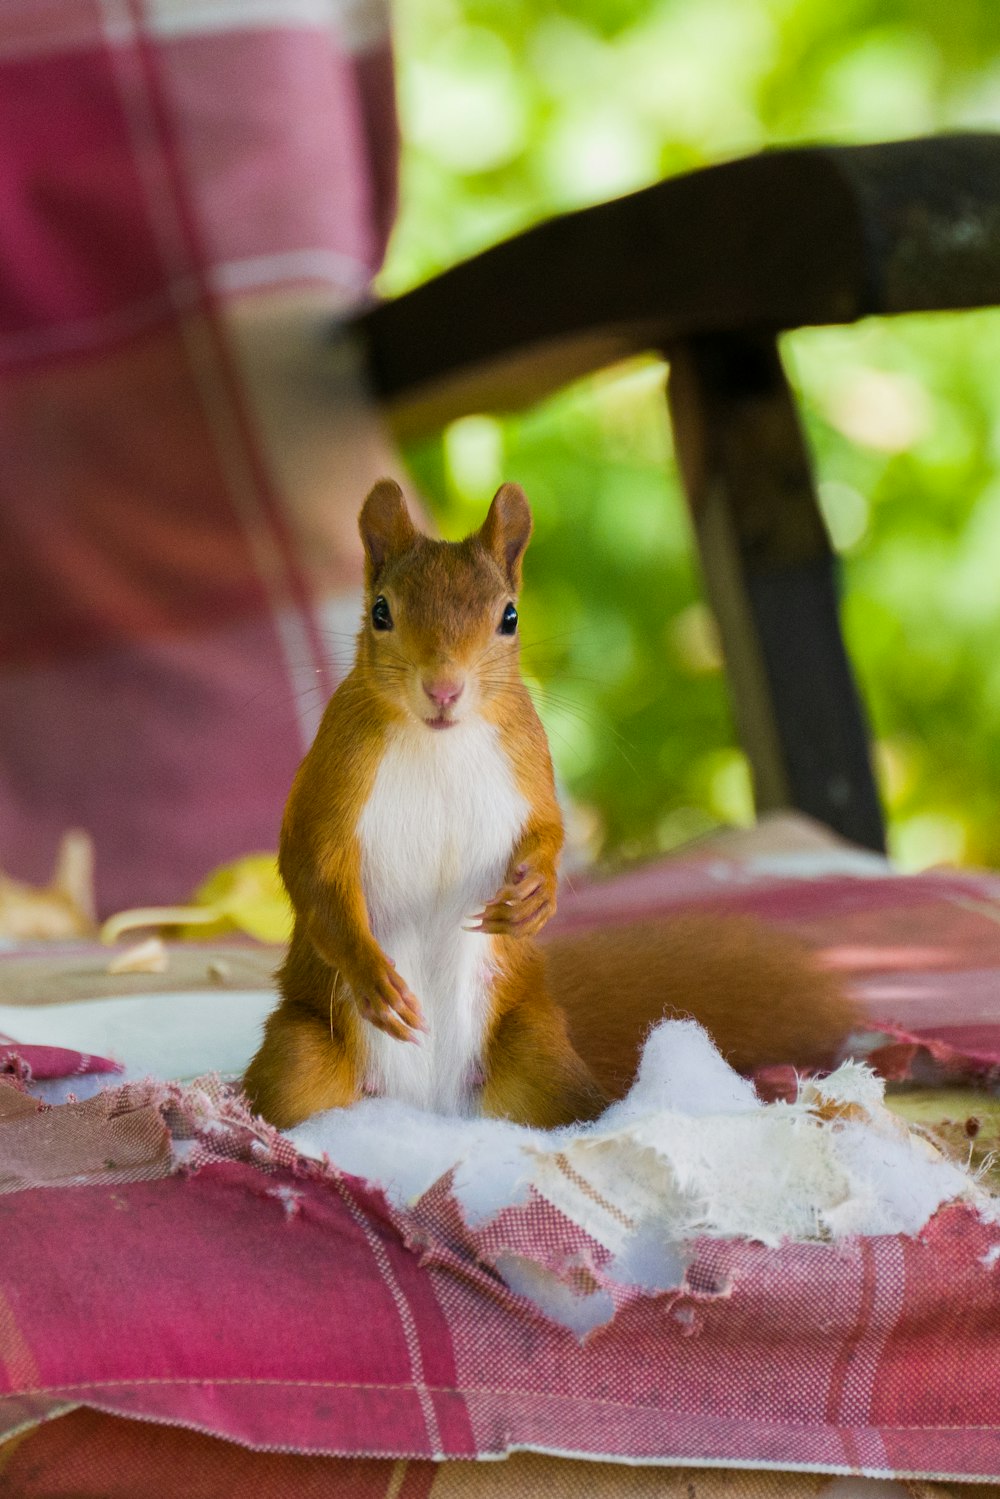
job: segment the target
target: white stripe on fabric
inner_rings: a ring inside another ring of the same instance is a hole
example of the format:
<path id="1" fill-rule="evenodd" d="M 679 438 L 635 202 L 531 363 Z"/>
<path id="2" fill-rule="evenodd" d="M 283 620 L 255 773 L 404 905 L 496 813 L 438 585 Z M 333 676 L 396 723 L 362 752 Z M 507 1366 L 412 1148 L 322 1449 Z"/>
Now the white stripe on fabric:
<path id="1" fill-rule="evenodd" d="M 430 1448 L 427 1458 L 439 1461 L 445 1458 L 435 1409 L 424 1371 L 418 1329 L 409 1303 L 393 1269 L 384 1245 L 369 1218 L 354 1199 L 343 1177 L 338 1175 L 333 1183 L 355 1221 L 363 1232 L 383 1280 L 391 1295 L 398 1313 L 410 1363 L 411 1380 L 420 1404 Z"/>
<path id="2" fill-rule="evenodd" d="M 388 35 L 390 24 L 388 0 L 152 0 L 149 9 L 150 30 L 158 36 L 172 36 L 229 30 L 319 28 L 332 31 L 341 45 L 349 52 L 366 51 L 380 44 Z"/>
<path id="3" fill-rule="evenodd" d="M 109 343 L 142 334 L 173 314 L 198 308 L 201 287 L 192 276 L 179 276 L 151 296 L 99 314 L 0 336 L 0 366 L 9 365 L 104 347 Z M 305 249 L 226 262 L 212 266 L 207 276 L 213 291 L 222 296 L 232 296 L 310 282 L 321 283 L 337 295 L 330 303 L 330 320 L 355 309 L 370 280 L 368 268 L 351 257 L 323 249 Z"/>
<path id="4" fill-rule="evenodd" d="M 345 309 L 349 309 L 366 289 L 370 280 L 370 270 L 362 261 L 333 250 L 305 248 L 298 250 L 255 256 L 235 261 L 222 262 L 212 267 L 210 274 L 213 289 L 223 293 L 238 293 L 301 281 L 322 282 L 337 289 L 343 296 Z"/>
<path id="5" fill-rule="evenodd" d="M 883 1235 L 865 1240 L 865 1251 L 871 1254 L 872 1304 L 867 1326 L 853 1348 L 844 1376 L 836 1420 L 838 1426 L 849 1428 L 864 1469 L 869 1472 L 885 1472 L 891 1468 L 881 1438 L 872 1427 L 871 1407 L 883 1352 L 904 1308 L 905 1298 L 905 1262 L 903 1248 L 898 1236 Z"/>
<path id="6" fill-rule="evenodd" d="M 388 0 L 152 0 L 149 13 L 149 31 L 158 37 L 168 38 L 228 31 L 265 30 L 321 30 L 332 35 L 336 45 L 349 54 L 363 53 L 386 43 L 391 21 Z M 37 0 L 4 0 L 6 31 L 0 38 L 0 61 L 87 50 L 103 42 L 128 45 L 132 35 L 131 25 L 110 20 L 106 13 L 100 25 L 71 0 L 40 7 Z"/>
<path id="7" fill-rule="evenodd" d="M 286 564 L 272 534 L 271 523 L 262 504 L 237 417 L 218 374 L 218 359 L 203 319 L 190 315 L 190 305 L 178 306 L 180 330 L 188 352 L 192 379 L 201 399 L 234 514 L 243 531 L 268 603 L 287 677 L 292 687 L 301 749 L 309 748 L 315 729 L 315 715 L 303 690 L 323 664 L 313 656 L 307 623 L 300 611 L 288 607 L 282 585 L 286 577 Z M 169 172 L 160 152 L 155 165 L 147 144 L 160 138 L 146 90 L 130 87 L 128 77 L 120 77 L 120 97 L 133 144 L 135 164 L 142 175 L 150 216 L 170 288 L 190 282 L 192 271 Z M 140 39 L 125 0 L 100 0 L 109 30 L 119 37 L 128 31 L 138 54 Z M 116 48 L 113 53 L 120 74 L 127 54 Z"/>

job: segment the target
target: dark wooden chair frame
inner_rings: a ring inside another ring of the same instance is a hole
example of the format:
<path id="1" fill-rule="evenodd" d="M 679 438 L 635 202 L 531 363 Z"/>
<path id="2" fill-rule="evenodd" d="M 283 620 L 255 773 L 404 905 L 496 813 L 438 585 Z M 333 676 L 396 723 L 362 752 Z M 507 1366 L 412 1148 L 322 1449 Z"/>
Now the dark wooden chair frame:
<path id="1" fill-rule="evenodd" d="M 781 332 L 805 326 L 848 323 L 866 316 L 965 309 L 1000 304 L 1000 135 L 964 134 L 865 146 L 779 149 L 671 179 L 626 197 L 546 222 L 355 318 L 375 393 L 400 436 L 428 433 L 472 411 L 519 409 L 579 376 L 640 352 L 661 351 L 669 362 L 668 399 L 679 465 L 690 508 L 709 598 L 719 621 L 737 727 L 752 767 L 758 810 L 795 807 L 866 847 L 884 848 L 884 824 L 873 772 L 865 714 L 845 650 L 839 624 L 836 561 L 817 502 L 810 458 L 777 347 Z"/>

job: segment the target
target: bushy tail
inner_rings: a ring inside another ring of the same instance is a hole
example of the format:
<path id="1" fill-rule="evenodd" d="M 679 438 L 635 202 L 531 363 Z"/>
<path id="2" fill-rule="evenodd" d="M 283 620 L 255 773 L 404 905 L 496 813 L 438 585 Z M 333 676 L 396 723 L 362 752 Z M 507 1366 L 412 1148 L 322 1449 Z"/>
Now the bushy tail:
<path id="1" fill-rule="evenodd" d="M 566 1013 L 573 1043 L 603 1088 L 616 1098 L 628 1090 L 648 1028 L 664 1017 L 691 1016 L 707 1028 L 723 1055 L 742 1073 L 770 1064 L 788 1063 L 808 1069 L 833 1065 L 850 1032 L 862 1024 L 862 1015 L 839 976 L 823 969 L 804 944 L 786 934 L 744 917 L 682 916 L 551 938 L 545 942 L 550 990 Z"/>

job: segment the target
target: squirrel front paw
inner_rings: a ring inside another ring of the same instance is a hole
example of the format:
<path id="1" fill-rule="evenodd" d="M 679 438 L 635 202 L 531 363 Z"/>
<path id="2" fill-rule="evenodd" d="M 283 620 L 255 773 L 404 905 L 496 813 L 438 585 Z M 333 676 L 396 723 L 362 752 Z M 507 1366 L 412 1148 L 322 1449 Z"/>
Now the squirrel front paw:
<path id="1" fill-rule="evenodd" d="M 556 911 L 556 882 L 554 874 L 547 874 L 528 863 L 522 863 L 515 868 L 512 878 L 481 911 L 471 917 L 465 929 L 495 935 L 532 937 L 540 931 Z"/>
<path id="2" fill-rule="evenodd" d="M 351 978 L 351 987 L 359 1013 L 364 1020 L 396 1039 L 420 1044 L 418 1032 L 426 1032 L 427 1028 L 419 1001 L 396 971 L 393 961 L 380 952 L 366 963 L 363 970 Z"/>

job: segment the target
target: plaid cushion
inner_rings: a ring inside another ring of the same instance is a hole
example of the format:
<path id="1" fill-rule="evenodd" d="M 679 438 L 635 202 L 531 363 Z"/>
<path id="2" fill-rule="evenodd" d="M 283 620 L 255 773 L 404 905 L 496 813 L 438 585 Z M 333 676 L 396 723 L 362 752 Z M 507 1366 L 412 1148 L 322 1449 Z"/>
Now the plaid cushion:
<path id="1" fill-rule="evenodd" d="M 586 1240 L 541 1196 L 505 1214 L 484 1254 L 452 1210 L 445 1185 L 415 1212 L 392 1209 L 372 1186 L 297 1157 L 286 1140 L 198 1090 L 128 1087 L 47 1114 L 10 1083 L 9 1129 L 16 1131 L 18 1181 L 9 1172 L 0 1260 L 0 1413 L 11 1433 L 74 1406 L 213 1434 L 255 1448 L 422 1463 L 373 1475 L 375 1494 L 436 1481 L 433 1459 L 497 1456 L 521 1447 L 610 1461 L 1000 1480 L 1000 1369 L 995 1330 L 1000 1312 L 1000 1230 L 962 1206 L 942 1209 L 918 1237 L 886 1236 L 769 1249 L 749 1241 L 698 1240 L 682 1291 L 626 1298 L 612 1321 L 581 1342 L 508 1288 L 491 1266 L 500 1242 L 542 1262 L 586 1263 Z M 982 1005 L 987 964 L 999 973 L 995 877 L 942 872 L 905 880 L 880 868 L 803 880 L 770 861 L 736 862 L 715 856 L 659 866 L 566 897 L 563 925 L 685 909 L 684 889 L 703 907 L 749 910 L 802 931 L 857 976 L 872 1005 L 890 984 L 894 1011 L 918 1031 L 949 1021 L 949 994 L 961 1015 L 978 983 L 980 1041 L 996 1049 L 1000 1010 Z M 167 1156 L 168 1134 L 192 1139 L 180 1175 Z"/>
<path id="2" fill-rule="evenodd" d="M 396 153 L 390 53 L 381 6 L 313 0 L 125 0 L 110 5 L 89 0 L 8 0 L 0 20 L 0 389 L 0 820 L 6 869 L 42 883 L 66 826 L 86 826 L 96 837 L 100 906 L 183 898 L 213 865 L 257 847 L 273 847 L 287 786 L 343 662 L 343 642 L 356 619 L 360 554 L 353 517 L 372 478 L 391 464 L 349 350 L 328 348 L 331 323 L 362 296 L 382 253 L 394 203 Z"/>

